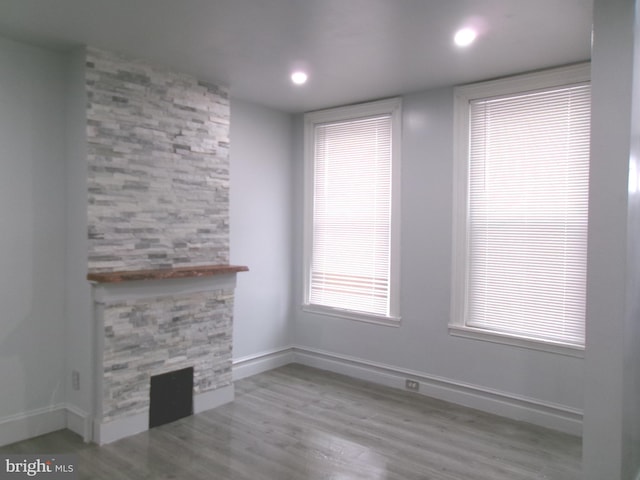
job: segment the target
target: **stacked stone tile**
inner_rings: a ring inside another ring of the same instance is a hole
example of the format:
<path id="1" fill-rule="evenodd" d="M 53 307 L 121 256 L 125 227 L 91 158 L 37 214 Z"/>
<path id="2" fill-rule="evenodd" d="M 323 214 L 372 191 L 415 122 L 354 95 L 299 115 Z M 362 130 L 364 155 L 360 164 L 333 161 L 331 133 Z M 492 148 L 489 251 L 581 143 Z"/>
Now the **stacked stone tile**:
<path id="1" fill-rule="evenodd" d="M 122 301 L 104 304 L 104 329 L 105 335 L 103 359 L 104 376 L 102 387 L 102 420 L 106 422 L 118 418 L 148 411 L 149 405 L 150 376 L 194 366 L 194 394 L 201 393 L 231 384 L 232 379 L 231 364 L 233 290 L 223 289 L 184 295 Z"/>
<path id="2" fill-rule="evenodd" d="M 225 264 L 229 263 L 229 158 L 229 93 L 223 88 L 197 80 L 187 75 L 172 73 L 139 61 L 134 61 L 109 52 L 88 47 L 86 63 L 88 164 L 89 204 L 88 210 L 89 240 L 89 271 L 93 272 L 175 267 L 196 265 Z"/>
<path id="3" fill-rule="evenodd" d="M 229 93 L 223 88 L 95 48 L 87 48 L 86 63 L 88 174 L 88 269 L 90 273 L 229 264 Z M 231 369 L 233 290 L 212 288 L 210 291 L 101 303 L 104 339 L 103 347 L 102 409 L 96 415 L 104 422 L 144 412 L 149 408 L 150 376 L 194 366 L 194 394 L 200 393 L 231 385 Z"/>

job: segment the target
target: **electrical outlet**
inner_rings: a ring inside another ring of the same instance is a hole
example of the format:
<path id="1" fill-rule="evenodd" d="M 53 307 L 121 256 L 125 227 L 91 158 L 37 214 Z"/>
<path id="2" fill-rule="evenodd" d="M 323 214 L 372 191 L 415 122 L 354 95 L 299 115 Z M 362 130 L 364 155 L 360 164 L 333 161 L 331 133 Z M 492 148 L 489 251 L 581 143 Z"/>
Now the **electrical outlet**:
<path id="1" fill-rule="evenodd" d="M 415 391 L 419 391 L 419 382 L 413 380 L 407 379 L 405 381 L 405 386 L 407 390 Z"/>
<path id="2" fill-rule="evenodd" d="M 73 370 L 72 373 L 72 388 L 75 390 L 79 390 L 80 388 L 80 382 L 79 373 L 77 370 Z"/>

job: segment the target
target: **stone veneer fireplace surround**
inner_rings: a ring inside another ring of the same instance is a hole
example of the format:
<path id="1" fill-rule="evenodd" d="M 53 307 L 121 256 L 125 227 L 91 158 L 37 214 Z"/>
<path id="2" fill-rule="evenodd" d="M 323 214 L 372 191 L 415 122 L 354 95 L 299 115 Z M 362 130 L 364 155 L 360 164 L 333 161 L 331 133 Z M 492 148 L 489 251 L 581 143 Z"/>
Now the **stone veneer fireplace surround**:
<path id="1" fill-rule="evenodd" d="M 149 425 L 149 397 L 151 376 L 189 367 L 194 367 L 194 414 L 233 401 L 234 393 L 231 375 L 232 357 L 232 307 L 236 273 L 249 270 L 243 266 L 218 265 L 186 268 L 92 273 L 87 276 L 93 286 L 95 337 L 94 341 L 95 363 L 94 419 L 92 441 L 103 444 L 147 430 Z"/>
<path id="2" fill-rule="evenodd" d="M 230 109 L 228 88 L 113 52 L 87 46 L 85 50 L 84 77 L 86 114 L 88 280 L 92 283 L 94 317 L 92 434 L 85 426 L 85 437 L 101 444 L 148 429 L 150 377 L 193 366 L 193 406 L 196 413 L 233 399 L 231 377 L 232 323 L 235 274 L 247 268 L 229 266 L 229 135 Z"/>

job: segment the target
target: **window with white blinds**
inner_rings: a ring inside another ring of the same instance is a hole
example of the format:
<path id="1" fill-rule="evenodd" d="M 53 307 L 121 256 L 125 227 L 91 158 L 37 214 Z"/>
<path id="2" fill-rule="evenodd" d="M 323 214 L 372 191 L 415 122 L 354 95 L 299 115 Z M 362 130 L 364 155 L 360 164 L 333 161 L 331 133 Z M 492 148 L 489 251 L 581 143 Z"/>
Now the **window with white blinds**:
<path id="1" fill-rule="evenodd" d="M 323 309 L 325 313 L 359 317 L 373 321 L 396 318 L 394 298 L 396 293 L 394 255 L 395 240 L 394 223 L 394 129 L 397 122 L 397 100 L 314 113 L 306 115 L 309 159 L 307 165 L 310 176 L 308 198 L 308 225 L 306 305 Z"/>
<path id="2" fill-rule="evenodd" d="M 458 222 L 465 232 L 456 232 L 457 240 L 464 239 L 464 251 L 456 250 L 464 259 L 463 269 L 458 268 L 457 289 L 465 288 L 456 301 L 463 300 L 463 326 L 531 340 L 577 347 L 583 347 L 585 318 L 590 135 L 590 84 L 572 76 L 572 83 L 539 87 L 525 76 L 526 91 L 498 94 L 495 81 L 491 85 L 490 96 L 465 98 L 468 146 L 465 150 L 465 182 L 464 223 Z"/>

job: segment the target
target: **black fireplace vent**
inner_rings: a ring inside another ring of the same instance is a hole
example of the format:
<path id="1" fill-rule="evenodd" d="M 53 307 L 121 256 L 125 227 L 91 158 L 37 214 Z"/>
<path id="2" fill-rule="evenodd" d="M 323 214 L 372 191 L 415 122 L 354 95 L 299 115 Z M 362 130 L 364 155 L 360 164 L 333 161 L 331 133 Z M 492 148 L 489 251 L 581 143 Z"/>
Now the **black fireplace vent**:
<path id="1" fill-rule="evenodd" d="M 193 414 L 193 367 L 189 367 L 184 369 L 174 371 L 163 374 L 151 376 L 150 393 L 150 403 L 149 428 L 151 428 L 165 424 Z"/>

